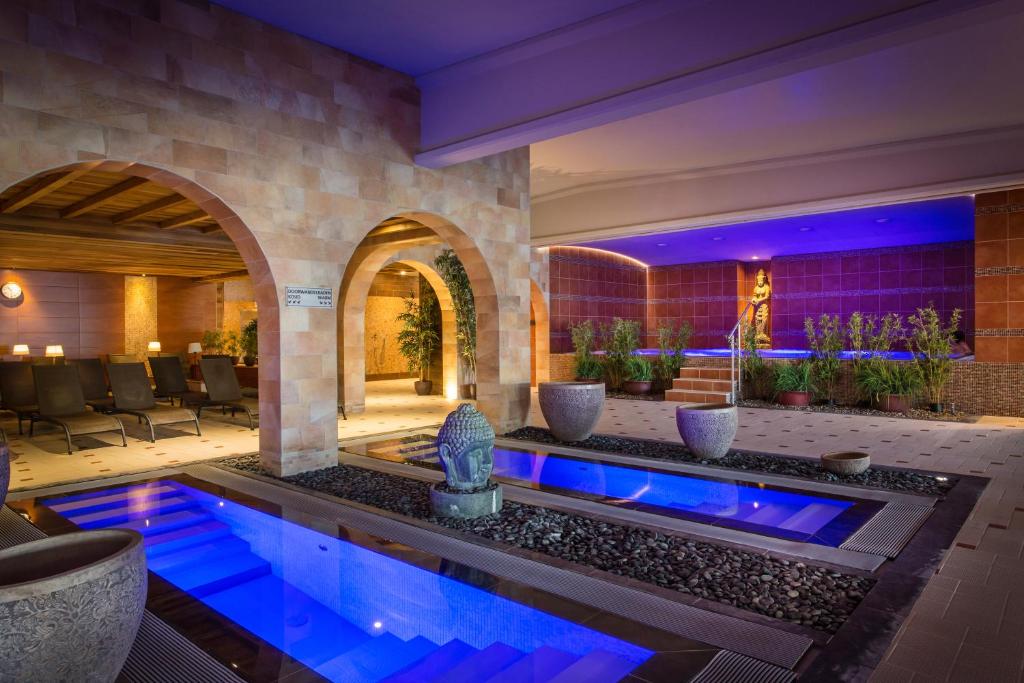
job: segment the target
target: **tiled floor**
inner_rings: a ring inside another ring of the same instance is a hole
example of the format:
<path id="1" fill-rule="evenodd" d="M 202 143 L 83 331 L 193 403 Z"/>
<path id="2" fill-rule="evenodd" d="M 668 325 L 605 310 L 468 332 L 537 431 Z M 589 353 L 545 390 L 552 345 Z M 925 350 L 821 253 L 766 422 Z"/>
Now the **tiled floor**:
<path id="1" fill-rule="evenodd" d="M 1024 683 L 1024 427 L 1024 420 L 1011 418 L 983 418 L 975 423 L 938 422 L 742 408 L 736 447 L 793 455 L 814 457 L 834 450 L 861 450 L 870 452 L 874 463 L 990 477 L 990 481 L 979 502 L 897 636 L 872 680 L 903 683 L 982 681 L 986 683 Z M 638 401 L 608 400 L 597 432 L 680 441 L 674 422 L 674 404 Z M 535 401 L 530 420 L 535 424 L 544 424 Z"/>
<path id="2" fill-rule="evenodd" d="M 0 422 L 9 436 L 13 459 L 11 465 L 11 490 L 17 490 L 117 475 L 258 451 L 258 430 L 249 431 L 244 415 L 233 419 L 213 408 L 202 414 L 201 425 L 203 434 L 200 438 L 186 425 L 176 428 L 157 428 L 157 443 L 148 442 L 148 430 L 131 416 L 121 416 L 128 435 L 128 448 L 121 447 L 119 435 L 113 433 L 74 438 L 75 452 L 68 456 L 62 431 L 52 425 L 37 424 L 35 437 L 24 436 L 18 437 L 16 421 L 7 413 L 0 413 Z M 417 397 L 412 390 L 411 381 L 395 380 L 367 383 L 366 412 L 338 421 L 339 439 L 358 439 L 373 435 L 439 424 L 458 403 L 439 397 Z"/>

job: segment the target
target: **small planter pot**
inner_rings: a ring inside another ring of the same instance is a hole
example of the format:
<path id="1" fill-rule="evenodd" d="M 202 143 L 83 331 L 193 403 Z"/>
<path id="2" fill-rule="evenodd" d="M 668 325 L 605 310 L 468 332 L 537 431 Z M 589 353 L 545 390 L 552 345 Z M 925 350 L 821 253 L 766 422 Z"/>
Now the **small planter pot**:
<path id="1" fill-rule="evenodd" d="M 253 356 L 244 356 L 243 359 L 244 365 L 247 367 L 251 367 L 256 366 L 257 358 Z"/>
<path id="2" fill-rule="evenodd" d="M 147 574 L 142 535 L 132 531 L 104 530 L 71 533 L 22 544 L 0 552 L 0 624 L 0 647 L 6 654 L 0 661 L 0 681 L 74 681 L 111 682 L 116 679 L 131 649 L 143 615 L 147 590 Z"/>
<path id="3" fill-rule="evenodd" d="M 464 384 L 459 386 L 459 398 L 465 400 L 475 400 L 477 395 L 476 391 L 477 387 L 475 383 L 470 384 Z"/>
<path id="4" fill-rule="evenodd" d="M 233 366 L 234 365 L 238 365 L 240 361 L 240 357 L 238 356 L 230 356 L 230 360 Z"/>
<path id="5" fill-rule="evenodd" d="M 540 382 L 538 389 L 538 398 L 542 413 L 552 434 L 560 441 L 571 442 L 584 440 L 591 435 L 602 413 L 605 399 L 605 385 L 601 382 Z"/>
<path id="6" fill-rule="evenodd" d="M 821 455 L 821 465 L 824 470 L 840 475 L 848 476 L 862 473 L 868 469 L 870 465 L 870 458 L 869 454 L 861 452 L 835 452 Z"/>
<path id="7" fill-rule="evenodd" d="M 726 455 L 736 435 L 738 424 L 738 414 L 735 404 L 707 404 L 692 406 L 677 406 L 676 411 L 676 422 L 679 433 L 685 444 L 694 454 L 702 459 L 717 459 Z"/>
<path id="8" fill-rule="evenodd" d="M 809 406 L 811 397 L 810 392 L 806 392 L 784 391 L 777 394 L 776 399 L 781 405 L 792 406 Z"/>
<path id="9" fill-rule="evenodd" d="M 628 380 L 623 383 L 623 389 L 627 394 L 634 395 L 642 395 L 650 393 L 652 386 L 652 381 L 638 381 Z"/>
<path id="10" fill-rule="evenodd" d="M 417 395 L 422 396 L 430 395 L 433 390 L 433 384 L 432 380 L 419 380 L 414 382 L 415 391 Z"/>
<path id="11" fill-rule="evenodd" d="M 885 394 L 880 397 L 878 404 L 879 409 L 886 412 L 901 413 L 908 413 L 912 406 L 912 397 L 908 395 L 901 395 Z"/>

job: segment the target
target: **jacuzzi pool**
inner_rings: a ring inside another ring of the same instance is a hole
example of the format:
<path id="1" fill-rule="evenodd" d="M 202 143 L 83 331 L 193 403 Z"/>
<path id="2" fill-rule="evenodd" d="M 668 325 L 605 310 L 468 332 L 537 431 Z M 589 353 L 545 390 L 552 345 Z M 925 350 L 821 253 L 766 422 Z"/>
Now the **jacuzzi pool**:
<path id="1" fill-rule="evenodd" d="M 704 523 L 767 536 L 838 548 L 884 506 L 878 501 L 852 498 L 718 476 L 707 476 L 613 463 L 600 460 L 541 451 L 495 446 L 493 478 L 502 482 L 600 502 L 606 504 Z M 386 441 L 351 450 L 367 456 L 436 468 L 440 466 L 432 437 L 423 435 L 414 439 Z"/>
<path id="2" fill-rule="evenodd" d="M 128 528 L 144 534 L 149 570 L 329 680 L 350 683 L 377 681 L 408 683 L 440 679 L 448 681 L 538 681 L 557 680 L 618 681 L 653 655 L 652 651 L 453 578 L 395 559 L 374 549 L 319 532 L 178 481 L 164 480 L 39 500 L 42 505 L 81 528 Z M 389 543 L 376 539 L 381 550 Z M 441 569 L 454 565 L 441 560 Z M 518 600 L 529 594 L 519 589 Z"/>

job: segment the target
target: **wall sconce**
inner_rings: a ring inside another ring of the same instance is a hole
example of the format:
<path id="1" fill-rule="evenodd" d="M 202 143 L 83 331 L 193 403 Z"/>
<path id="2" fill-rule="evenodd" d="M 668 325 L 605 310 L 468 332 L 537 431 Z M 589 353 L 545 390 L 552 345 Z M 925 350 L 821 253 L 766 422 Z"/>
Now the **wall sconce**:
<path id="1" fill-rule="evenodd" d="M 30 353 L 29 345 L 25 344 L 14 344 L 12 351 L 12 355 L 17 356 L 28 356 Z"/>
<path id="2" fill-rule="evenodd" d="M 150 341 L 148 344 L 147 351 L 150 353 L 154 353 L 159 354 L 161 351 L 161 343 L 158 341 Z"/>
<path id="3" fill-rule="evenodd" d="M 0 288 L 0 294 L 6 299 L 15 300 L 21 297 L 23 293 L 22 287 L 17 282 L 5 282 Z"/>

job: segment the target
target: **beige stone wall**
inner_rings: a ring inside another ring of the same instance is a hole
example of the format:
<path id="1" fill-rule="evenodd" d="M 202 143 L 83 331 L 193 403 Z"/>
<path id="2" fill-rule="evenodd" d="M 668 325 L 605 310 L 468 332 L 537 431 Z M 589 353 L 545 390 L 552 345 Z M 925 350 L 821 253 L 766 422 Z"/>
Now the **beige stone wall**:
<path id="1" fill-rule="evenodd" d="M 406 359 L 399 353 L 397 337 L 402 328 L 395 318 L 405 310 L 405 300 L 399 297 L 370 295 L 367 300 L 365 317 L 367 333 L 366 338 L 366 372 L 368 377 L 379 375 L 411 375 Z"/>
<path id="2" fill-rule="evenodd" d="M 417 167 L 412 160 L 419 140 L 418 94 L 411 78 L 213 5 L 181 2 L 138 3 L 87 1 L 76 3 L 0 2 L 0 131 L 0 185 L 5 187 L 30 176 L 71 165 L 93 164 L 103 170 L 120 170 L 175 189 L 210 212 L 237 244 L 252 278 L 260 319 L 260 450 L 264 463 L 276 472 L 295 472 L 329 465 L 337 459 L 337 311 L 284 307 L 285 285 L 329 286 L 337 290 L 360 241 L 378 222 L 395 215 L 411 215 L 436 229 L 461 255 L 476 286 L 480 318 L 479 405 L 501 432 L 524 422 L 529 406 L 529 152 L 524 148 L 439 170 Z"/>
<path id="3" fill-rule="evenodd" d="M 157 277 L 125 276 L 124 281 L 124 354 L 134 354 L 141 362 L 147 358 L 149 341 L 158 341 Z"/>
<path id="4" fill-rule="evenodd" d="M 247 278 L 225 281 L 222 286 L 223 293 L 221 319 L 221 330 L 226 333 L 234 332 L 240 336 L 243 326 L 252 320 L 258 318 L 257 307 L 251 280 Z"/>

